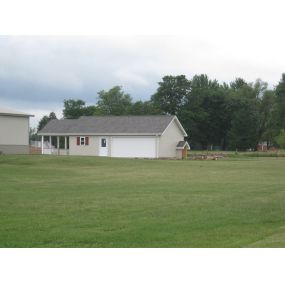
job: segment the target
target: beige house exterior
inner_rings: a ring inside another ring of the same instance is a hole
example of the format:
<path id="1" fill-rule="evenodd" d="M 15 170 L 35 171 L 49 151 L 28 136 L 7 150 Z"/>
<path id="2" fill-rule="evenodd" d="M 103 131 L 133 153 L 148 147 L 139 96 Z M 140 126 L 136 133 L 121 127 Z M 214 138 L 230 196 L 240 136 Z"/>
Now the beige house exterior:
<path id="1" fill-rule="evenodd" d="M 7 154 L 29 154 L 29 119 L 32 115 L 12 110 L 8 109 L 0 108 L 0 153 Z"/>
<path id="2" fill-rule="evenodd" d="M 183 158 L 183 150 L 176 146 L 183 141 L 187 134 L 176 116 L 106 116 L 82 117 L 76 120 L 53 120 L 44 128 L 38 134 L 42 136 L 43 154 L 48 153 L 71 155 L 103 156 L 112 157 L 147 158 Z M 53 149 L 52 153 L 43 148 L 47 145 Z M 183 147 L 189 149 L 188 143 Z M 55 145 L 51 144 L 56 141 Z"/>

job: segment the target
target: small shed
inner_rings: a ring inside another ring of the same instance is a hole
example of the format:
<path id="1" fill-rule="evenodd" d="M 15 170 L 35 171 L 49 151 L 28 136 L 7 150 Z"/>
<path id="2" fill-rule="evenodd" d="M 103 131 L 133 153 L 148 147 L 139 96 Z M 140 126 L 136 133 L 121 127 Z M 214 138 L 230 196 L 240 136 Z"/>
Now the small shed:
<path id="1" fill-rule="evenodd" d="M 189 149 L 190 151 L 190 146 L 187 141 L 179 141 L 176 147 L 176 158 L 179 159 L 186 159 L 187 157 L 187 153 Z"/>

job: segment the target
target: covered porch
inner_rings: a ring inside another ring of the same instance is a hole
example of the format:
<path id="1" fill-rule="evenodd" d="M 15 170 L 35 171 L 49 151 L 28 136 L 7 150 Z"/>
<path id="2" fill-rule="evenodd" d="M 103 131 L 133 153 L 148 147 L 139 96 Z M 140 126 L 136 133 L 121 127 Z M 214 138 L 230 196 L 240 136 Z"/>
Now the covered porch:
<path id="1" fill-rule="evenodd" d="M 69 155 L 69 136 L 53 136 L 49 135 L 51 136 L 41 136 L 41 154 L 56 155 Z"/>

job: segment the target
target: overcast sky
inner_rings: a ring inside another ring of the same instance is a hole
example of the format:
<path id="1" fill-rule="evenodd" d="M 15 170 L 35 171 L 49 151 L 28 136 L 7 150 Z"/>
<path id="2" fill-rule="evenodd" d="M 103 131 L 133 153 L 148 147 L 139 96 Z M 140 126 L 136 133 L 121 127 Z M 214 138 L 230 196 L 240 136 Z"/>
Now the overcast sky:
<path id="1" fill-rule="evenodd" d="M 83 99 L 89 104 L 95 104 L 97 99 L 97 92 L 103 89 L 107 90 L 115 85 L 119 85 L 135 99 L 147 100 L 156 90 L 158 81 L 165 75 L 174 75 L 185 74 L 189 79 L 195 74 L 207 73 L 210 78 L 228 82 L 233 81 L 237 77 L 241 77 L 248 81 L 253 81 L 258 78 L 268 82 L 270 87 L 276 85 L 285 69 L 285 59 L 284 55 L 285 45 L 283 38 L 283 10 L 272 1 L 270 5 L 260 4 L 250 6 L 246 0 L 242 5 L 226 7 L 226 2 L 222 2 L 227 9 L 222 10 L 215 7 L 203 11 L 203 4 L 193 4 L 192 8 L 204 12 L 200 14 L 190 13 L 187 29 L 181 22 L 179 18 L 187 17 L 183 9 L 175 21 L 183 28 L 183 35 L 171 36 L 163 35 L 135 36 L 129 35 L 99 36 L 0 36 L 0 105 L 31 113 L 37 116 L 31 120 L 34 127 L 42 115 L 55 111 L 60 117 L 64 99 Z M 170 22 L 164 22 L 169 24 L 169 29 L 172 33 Z M 150 13 L 149 20 L 153 19 Z"/>

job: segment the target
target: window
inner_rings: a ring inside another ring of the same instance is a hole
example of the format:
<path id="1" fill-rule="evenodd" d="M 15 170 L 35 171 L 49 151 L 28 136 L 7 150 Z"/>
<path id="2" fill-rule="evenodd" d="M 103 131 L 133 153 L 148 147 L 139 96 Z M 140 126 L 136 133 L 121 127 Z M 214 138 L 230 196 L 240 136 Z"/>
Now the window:
<path id="1" fill-rule="evenodd" d="M 106 138 L 102 138 L 101 141 L 101 147 L 106 147 Z"/>
<path id="2" fill-rule="evenodd" d="M 77 140 L 77 145 L 80 146 L 78 145 L 83 146 L 88 146 L 89 144 L 89 137 L 79 137 L 78 135 Z"/>

